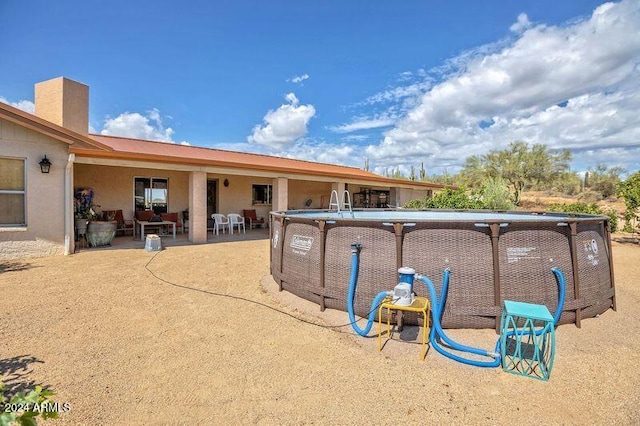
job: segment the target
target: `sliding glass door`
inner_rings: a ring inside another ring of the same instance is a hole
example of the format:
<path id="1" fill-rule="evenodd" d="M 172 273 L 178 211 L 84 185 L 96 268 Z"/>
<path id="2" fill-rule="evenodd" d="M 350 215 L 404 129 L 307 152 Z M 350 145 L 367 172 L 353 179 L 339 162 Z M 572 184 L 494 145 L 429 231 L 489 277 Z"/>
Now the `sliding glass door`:
<path id="1" fill-rule="evenodd" d="M 168 179 L 164 178 L 147 178 L 137 177 L 134 181 L 134 197 L 135 209 L 136 211 L 145 210 L 152 210 L 157 214 L 168 212 Z"/>

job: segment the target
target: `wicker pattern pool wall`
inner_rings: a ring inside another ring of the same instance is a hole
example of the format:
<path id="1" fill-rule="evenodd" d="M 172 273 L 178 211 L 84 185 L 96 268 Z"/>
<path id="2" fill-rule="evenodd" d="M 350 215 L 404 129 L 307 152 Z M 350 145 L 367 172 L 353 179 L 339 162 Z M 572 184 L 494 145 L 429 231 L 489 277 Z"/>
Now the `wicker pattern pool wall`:
<path id="1" fill-rule="evenodd" d="M 430 278 L 440 291 L 444 268 L 450 268 L 451 278 L 442 323 L 445 328 L 499 328 L 501 306 L 505 299 L 546 305 L 552 313 L 556 310 L 558 297 L 557 284 L 551 270 L 552 266 L 560 268 L 566 277 L 566 300 L 559 323 L 574 323 L 579 327 L 582 319 L 595 316 L 615 306 L 615 295 L 609 219 L 605 216 L 510 212 L 502 214 L 491 212 L 466 212 L 400 211 L 368 211 L 350 213 L 295 211 L 270 213 L 271 237 L 271 274 L 282 289 L 318 304 L 321 310 L 328 308 L 345 310 L 351 263 L 351 244 L 355 242 L 362 244 L 359 275 L 354 311 L 361 316 L 368 316 L 371 302 L 380 291 L 393 289 L 397 282 L 397 269 L 401 266 L 411 267 Z M 427 296 L 426 289 L 417 282 L 413 289 L 419 296 Z"/>

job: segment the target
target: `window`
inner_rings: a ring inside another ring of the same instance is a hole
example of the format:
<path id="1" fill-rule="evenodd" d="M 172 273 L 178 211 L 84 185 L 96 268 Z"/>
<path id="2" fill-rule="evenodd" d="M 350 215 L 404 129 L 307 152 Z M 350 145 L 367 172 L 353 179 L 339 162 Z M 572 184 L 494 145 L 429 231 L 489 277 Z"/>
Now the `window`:
<path id="1" fill-rule="evenodd" d="M 165 178 L 134 178 L 134 202 L 136 211 L 147 210 L 152 210 L 157 214 L 168 212 L 168 180 Z"/>
<path id="2" fill-rule="evenodd" d="M 25 180 L 25 159 L 20 159 L 0 158 L 0 226 L 5 226 L 26 225 Z"/>
<path id="3" fill-rule="evenodd" d="M 252 204 L 272 204 L 272 185 L 262 184 L 252 184 Z"/>

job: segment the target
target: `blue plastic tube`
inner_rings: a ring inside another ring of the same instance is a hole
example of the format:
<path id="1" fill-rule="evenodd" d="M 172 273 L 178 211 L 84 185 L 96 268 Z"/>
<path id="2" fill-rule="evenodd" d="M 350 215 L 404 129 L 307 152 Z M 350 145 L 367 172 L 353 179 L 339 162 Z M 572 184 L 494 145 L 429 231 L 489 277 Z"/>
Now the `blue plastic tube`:
<path id="1" fill-rule="evenodd" d="M 450 339 L 444 332 L 441 326 L 441 318 L 446 300 L 450 275 L 450 271 L 447 268 L 444 273 L 440 299 L 437 299 L 434 285 L 427 277 L 417 274 L 416 278 L 422 281 L 426 284 L 429 292 L 432 306 L 433 325 L 430 336 L 430 342 L 436 351 L 449 358 L 470 365 L 480 367 L 498 367 L 500 364 L 500 337 L 497 341 L 493 353 L 468 346 L 459 344 Z M 554 317 L 554 326 L 559 322 L 566 296 L 566 282 L 563 273 L 557 268 L 552 268 L 552 271 L 556 278 L 558 286 L 558 303 Z M 469 359 L 463 357 L 447 351 L 440 344 L 440 340 L 444 341 L 449 348 L 454 350 L 495 358 L 491 361 L 481 361 Z M 539 335 L 547 330 L 545 329 L 535 330 L 534 334 Z M 509 332 L 508 335 L 513 335 L 513 332 Z"/>
<path id="2" fill-rule="evenodd" d="M 554 267 L 552 270 L 556 278 L 558 286 L 559 296 L 558 304 L 556 310 L 554 317 L 554 325 L 557 325 L 558 322 L 562 313 L 563 306 L 565 302 L 566 292 L 566 283 L 564 275 L 559 269 Z"/>
<path id="3" fill-rule="evenodd" d="M 416 277 L 426 285 L 430 295 L 433 324 L 430 335 L 430 342 L 432 347 L 441 354 L 449 358 L 465 364 L 480 367 L 491 368 L 500 366 L 500 358 L 498 350 L 492 352 L 460 344 L 450 339 L 441 327 L 441 311 L 444 306 L 450 273 L 447 268 L 444 273 L 443 280 L 442 292 L 440 300 L 436 297 L 436 293 L 434 285 L 427 277 L 417 274 Z M 494 358 L 490 361 L 483 361 L 468 359 L 450 352 L 446 350 L 440 345 L 439 340 L 444 341 L 448 347 L 454 350 L 492 358 Z M 496 349 L 498 349 L 499 343 L 496 343 Z"/>
<path id="4" fill-rule="evenodd" d="M 355 292 L 357 284 L 359 271 L 359 256 L 362 245 L 355 243 L 351 245 L 352 253 L 352 258 L 350 280 L 347 301 L 347 310 L 349 315 L 349 319 L 353 329 L 361 336 L 367 336 L 371 329 L 375 319 L 377 307 L 381 304 L 386 296 L 391 294 L 392 292 L 384 291 L 377 294 L 372 303 L 367 323 L 364 329 L 361 329 L 357 324 L 354 312 L 354 304 Z"/>

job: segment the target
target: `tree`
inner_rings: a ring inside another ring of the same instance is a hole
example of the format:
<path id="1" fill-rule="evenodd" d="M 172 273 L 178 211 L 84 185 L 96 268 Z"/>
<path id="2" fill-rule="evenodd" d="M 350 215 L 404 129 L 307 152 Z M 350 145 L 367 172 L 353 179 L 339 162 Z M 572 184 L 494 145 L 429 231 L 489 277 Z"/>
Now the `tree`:
<path id="1" fill-rule="evenodd" d="M 458 176 L 459 176 L 460 183 L 470 188 L 479 187 L 482 181 L 488 176 L 481 156 L 472 156 L 466 158 L 465 163 Z"/>
<path id="2" fill-rule="evenodd" d="M 424 167 L 424 162 L 422 162 L 421 165 L 421 167 L 419 171 L 419 175 L 420 181 L 425 181 L 427 176 L 426 171 Z"/>
<path id="3" fill-rule="evenodd" d="M 413 181 L 417 180 L 416 179 L 415 169 L 413 165 L 412 164 L 410 171 L 409 180 Z"/>
<path id="4" fill-rule="evenodd" d="M 589 178 L 587 182 L 585 182 L 585 190 L 588 188 L 600 194 L 605 198 L 608 198 L 616 194 L 617 190 L 617 186 L 620 181 L 620 175 L 626 172 L 622 167 L 615 167 L 609 168 L 603 164 L 598 164 L 594 170 L 590 168 L 588 172 Z"/>
<path id="5" fill-rule="evenodd" d="M 640 171 L 639 171 L 628 177 L 625 181 L 619 182 L 618 187 L 618 195 L 624 198 L 626 210 L 625 211 L 625 221 L 624 232 L 633 232 L 634 226 L 640 213 Z"/>
<path id="6" fill-rule="evenodd" d="M 566 195 L 574 195 L 580 192 L 582 186 L 582 182 L 578 174 L 568 171 L 567 172 L 561 173 L 556 180 L 555 184 L 552 188 Z"/>
<path id="7" fill-rule="evenodd" d="M 525 188 L 552 184 L 560 175 L 568 170 L 571 153 L 567 150 L 556 153 L 550 151 L 546 145 L 536 144 L 529 148 L 527 143 L 518 141 L 510 144 L 508 149 L 502 150 L 493 150 L 483 156 L 473 156 L 466 159 L 466 163 L 461 172 L 461 177 L 463 181 L 468 183 L 470 187 L 479 187 L 486 178 L 500 178 L 507 182 L 512 191 L 513 202 L 518 206 L 522 192 Z"/>

